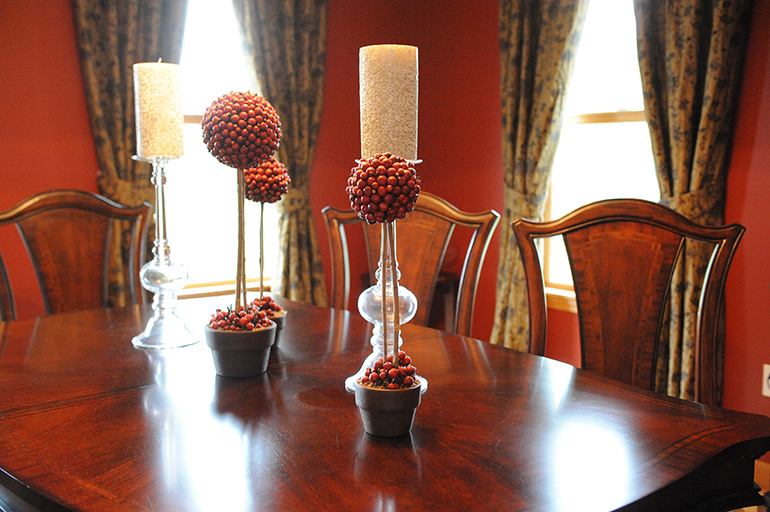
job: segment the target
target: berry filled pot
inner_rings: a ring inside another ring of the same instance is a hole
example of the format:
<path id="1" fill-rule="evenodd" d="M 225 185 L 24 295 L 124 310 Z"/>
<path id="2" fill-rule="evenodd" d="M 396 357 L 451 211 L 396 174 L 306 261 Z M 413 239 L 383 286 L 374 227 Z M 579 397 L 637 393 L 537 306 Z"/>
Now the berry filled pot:
<path id="1" fill-rule="evenodd" d="M 265 313 L 243 308 L 237 312 L 230 309 L 224 311 L 218 310 L 212 316 L 210 323 L 205 326 L 205 334 L 206 342 L 211 350 L 216 372 L 219 376 L 241 378 L 257 376 L 266 372 L 271 348 L 274 344 L 277 327 L 275 323 L 267 320 Z"/>
<path id="2" fill-rule="evenodd" d="M 280 338 L 280 334 L 286 322 L 287 311 L 274 301 L 270 295 L 263 295 L 262 297 L 258 297 L 252 301 L 252 307 L 264 312 L 269 320 L 276 324 L 277 328 L 276 333 L 276 338 L 275 343 L 277 344 Z"/>
<path id="3" fill-rule="evenodd" d="M 233 92 L 218 97 L 206 110 L 201 121 L 203 140 L 210 154 L 223 164 L 236 169 L 238 218 L 237 253 L 234 307 L 215 311 L 205 329 L 206 341 L 212 351 L 217 373 L 229 377 L 249 377 L 264 373 L 267 369 L 270 349 L 275 342 L 277 327 L 268 317 L 267 313 L 247 300 L 245 233 L 245 198 L 260 202 L 260 298 L 264 289 L 263 277 L 264 243 L 263 237 L 264 202 L 277 202 L 288 190 L 290 178 L 284 166 L 273 157 L 281 142 L 280 119 L 273 106 L 264 98 L 250 92 Z"/>
<path id="4" fill-rule="evenodd" d="M 389 355 L 385 360 L 378 358 L 372 367 L 366 369 L 355 385 L 355 400 L 361 414 L 365 430 L 370 435 L 382 437 L 395 437 L 408 434 L 412 427 L 416 411 L 421 402 L 422 388 L 422 381 L 417 375 L 409 357 L 402 350 L 395 364 L 393 356 Z"/>
<path id="5" fill-rule="evenodd" d="M 419 379 L 412 387 L 393 390 L 369 386 L 357 382 L 355 392 L 356 404 L 359 408 L 365 429 L 368 434 L 381 437 L 394 437 L 406 435 L 410 432 L 417 408 L 421 401 L 421 383 Z"/>
<path id="6" fill-rule="evenodd" d="M 248 331 L 224 331 L 213 329 L 207 325 L 205 329 L 206 341 L 211 350 L 216 372 L 219 376 L 241 378 L 257 376 L 266 372 L 271 348 L 275 342 L 276 324 L 271 322 L 270 326 Z"/>
<path id="7" fill-rule="evenodd" d="M 273 323 L 275 323 L 277 328 L 276 333 L 276 339 L 275 343 L 277 344 L 279 340 L 281 332 L 286 323 L 286 317 L 288 312 L 285 309 L 280 312 L 275 313 L 269 317 Z"/>

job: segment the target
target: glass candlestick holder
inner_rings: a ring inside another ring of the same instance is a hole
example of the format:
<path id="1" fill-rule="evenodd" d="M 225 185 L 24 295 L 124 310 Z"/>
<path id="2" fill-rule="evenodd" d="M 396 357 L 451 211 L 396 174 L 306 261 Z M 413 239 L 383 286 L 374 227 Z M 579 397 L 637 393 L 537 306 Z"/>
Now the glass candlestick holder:
<path id="1" fill-rule="evenodd" d="M 345 389 L 354 394 L 356 381 L 363 375 L 366 368 L 371 367 L 378 358 L 385 358 L 388 353 L 393 353 L 395 358 L 403 342 L 400 332 L 400 326 L 410 321 L 416 313 L 418 302 L 414 294 L 406 288 L 397 284 L 400 276 L 396 254 L 396 244 L 395 239 L 396 225 L 394 221 L 381 224 L 380 260 L 375 275 L 377 282 L 362 292 L 358 300 L 359 311 L 363 318 L 374 326 L 370 340 L 373 350 L 364 361 L 358 372 L 345 380 Z M 423 383 L 422 394 L 427 388 L 427 380 L 419 376 Z"/>
<path id="2" fill-rule="evenodd" d="M 149 320 L 143 332 L 135 336 L 132 340 L 133 345 L 140 348 L 152 348 L 157 349 L 176 348 L 190 345 L 199 342 L 199 337 L 193 334 L 176 314 L 177 296 L 178 291 L 185 286 L 188 279 L 188 271 L 180 264 L 172 262 L 170 256 L 171 250 L 167 239 L 166 230 L 165 198 L 164 189 L 166 180 L 165 169 L 171 158 L 163 156 L 152 157 L 148 159 L 135 156 L 135 160 L 150 162 L 152 166 L 152 175 L 151 180 L 155 188 L 155 239 L 153 243 L 153 259 L 142 266 L 140 273 L 140 277 L 143 288 L 154 294 L 153 306 L 153 315 Z"/>

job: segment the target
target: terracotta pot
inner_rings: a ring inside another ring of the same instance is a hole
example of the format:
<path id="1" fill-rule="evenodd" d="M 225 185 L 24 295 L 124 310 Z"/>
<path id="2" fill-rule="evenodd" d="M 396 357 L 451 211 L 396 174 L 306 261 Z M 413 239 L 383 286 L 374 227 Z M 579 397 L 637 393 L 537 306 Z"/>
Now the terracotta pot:
<path id="1" fill-rule="evenodd" d="M 270 350 L 275 341 L 276 326 L 274 323 L 267 327 L 249 331 L 224 331 L 213 329 L 206 325 L 205 330 L 206 343 L 211 349 L 217 375 L 228 377 L 251 377 L 265 373 L 268 365 Z"/>
<path id="2" fill-rule="evenodd" d="M 275 344 L 277 344 L 280 338 L 280 334 L 286 322 L 287 312 L 286 310 L 282 310 L 273 316 L 269 316 L 270 320 L 277 325 Z"/>
<path id="3" fill-rule="evenodd" d="M 355 389 L 356 404 L 360 410 L 366 432 L 370 435 L 384 437 L 394 437 L 408 434 L 412 427 L 416 409 L 421 401 L 422 384 L 406 389 L 390 390 L 365 386 L 356 382 Z"/>

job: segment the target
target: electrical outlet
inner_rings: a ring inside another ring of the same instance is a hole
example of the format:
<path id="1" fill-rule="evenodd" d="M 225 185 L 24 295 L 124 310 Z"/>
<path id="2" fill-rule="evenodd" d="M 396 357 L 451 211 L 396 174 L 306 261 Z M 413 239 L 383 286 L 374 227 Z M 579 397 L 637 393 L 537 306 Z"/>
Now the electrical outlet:
<path id="1" fill-rule="evenodd" d="M 763 367 L 762 395 L 765 396 L 770 397 L 770 364 L 764 364 Z"/>

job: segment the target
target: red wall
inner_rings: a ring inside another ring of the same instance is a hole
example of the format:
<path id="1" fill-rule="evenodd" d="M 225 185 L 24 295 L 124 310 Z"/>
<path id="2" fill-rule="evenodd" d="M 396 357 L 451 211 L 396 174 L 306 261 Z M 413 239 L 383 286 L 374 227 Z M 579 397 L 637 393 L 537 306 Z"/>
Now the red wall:
<path id="1" fill-rule="evenodd" d="M 29 0 L 22 2 L 0 2 L 0 106 L 0 210 L 10 208 L 30 195 L 50 189 L 69 188 L 96 192 L 97 164 L 84 95 L 70 2 L 66 0 Z M 44 312 L 34 273 L 13 226 L 0 227 L 0 246 L 11 280 L 19 316 L 36 316 Z"/>
<path id="2" fill-rule="evenodd" d="M 328 249 L 320 209 L 327 204 L 347 208 L 344 185 L 348 173 L 360 151 L 358 108 L 358 49 L 367 44 L 399 43 L 419 46 L 420 65 L 419 157 L 425 161 L 418 166 L 425 190 L 441 195 L 465 210 L 502 209 L 502 168 L 498 81 L 497 1 L 469 2 L 458 0 L 413 2 L 330 0 L 323 118 L 312 175 L 311 199 L 324 263 L 328 269 Z M 24 2 L 0 2 L 0 93 L 0 209 L 9 208 L 32 193 L 54 188 L 74 188 L 95 191 L 97 167 L 82 87 L 70 2 L 66 0 L 31 0 Z M 756 2 L 744 87 L 728 187 L 728 221 L 742 222 L 748 229 L 733 266 L 727 289 L 727 335 L 725 406 L 770 415 L 770 399 L 760 395 L 762 363 L 770 363 L 770 264 L 770 220 L 766 199 L 770 190 L 770 2 Z M 496 234 L 488 253 L 479 289 L 473 335 L 486 340 L 491 332 L 499 238 Z M 25 269 L 27 278 L 13 280 L 20 316 L 29 317 L 43 312 L 35 298 L 34 277 L 18 247 L 6 254 L 10 233 L 0 228 L 0 245 L 11 273 Z M 551 340 L 576 340 L 576 324 L 574 315 L 551 312 Z M 557 346 L 551 355 L 573 361 L 575 354 L 566 346 Z M 408 254 L 400 248 L 401 265 L 408 264 Z"/>
<path id="3" fill-rule="evenodd" d="M 760 1 L 755 4 L 740 105 L 727 191 L 727 222 L 740 222 L 748 229 L 739 247 L 728 279 L 726 298 L 727 317 L 726 324 L 725 385 L 724 406 L 731 408 L 770 415 L 770 398 L 761 395 L 762 367 L 764 363 L 770 364 L 770 230 L 770 209 L 767 204 L 770 193 L 770 2 Z"/>

